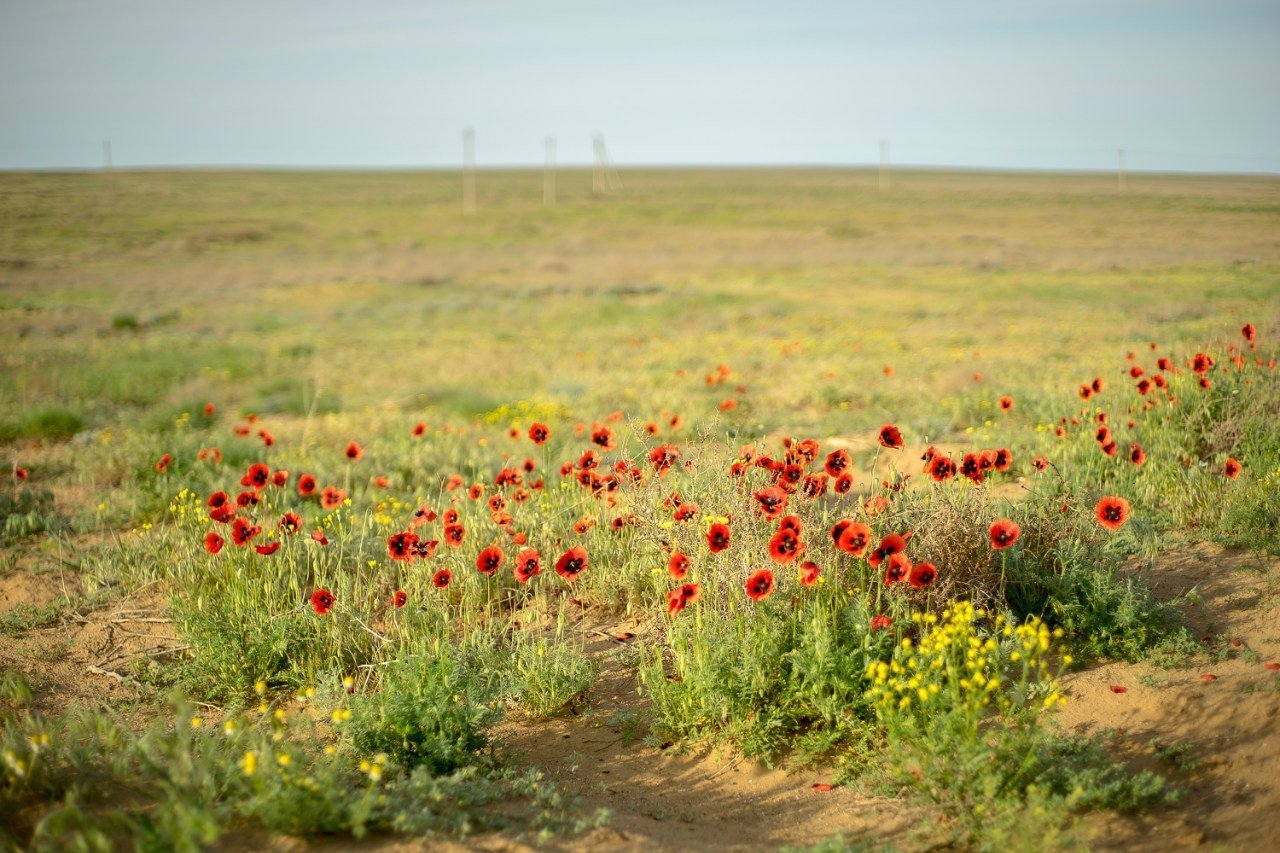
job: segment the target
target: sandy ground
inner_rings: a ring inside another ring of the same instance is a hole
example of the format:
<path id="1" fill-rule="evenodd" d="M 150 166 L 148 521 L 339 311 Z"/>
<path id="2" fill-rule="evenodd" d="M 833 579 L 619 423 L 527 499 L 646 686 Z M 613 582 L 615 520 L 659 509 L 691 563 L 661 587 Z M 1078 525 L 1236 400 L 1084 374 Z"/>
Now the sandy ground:
<path id="1" fill-rule="evenodd" d="M 1203 544 L 1163 555 L 1149 565 L 1133 567 L 1163 600 L 1195 590 L 1184 616 L 1204 642 L 1206 654 L 1186 668 L 1160 669 L 1149 664 L 1106 663 L 1067 676 L 1070 700 L 1059 717 L 1068 730 L 1106 735 L 1115 755 L 1134 768 L 1160 769 L 1185 793 L 1176 804 L 1136 816 L 1105 813 L 1088 815 L 1081 828 L 1093 850 L 1164 850 L 1197 848 L 1250 851 L 1277 849 L 1280 824 L 1280 672 L 1266 667 L 1280 658 L 1280 562 Z M 604 663 L 603 675 L 581 709 L 548 722 L 505 721 L 497 734 L 501 744 L 521 762 L 539 768 L 567 794 L 579 799 L 582 814 L 608 808 L 612 816 L 606 827 L 551 845 L 563 850 L 749 850 L 815 843 L 836 835 L 908 849 L 928 849 L 934 838 L 930 812 L 843 788 L 821 793 L 811 786 L 829 780 L 822 771 L 772 771 L 726 751 L 660 749 L 625 735 L 615 715 L 642 710 L 633 675 L 613 661 L 614 642 L 602 636 L 593 648 Z M 138 694 L 129 677 L 131 661 L 176 647 L 160 599 L 142 595 L 71 613 L 59 622 L 0 642 L 0 668 L 23 671 L 37 691 L 37 708 L 48 713 L 75 703 L 124 702 Z M 498 833 L 462 843 L 426 843 L 390 838 L 311 840 L 273 838 L 252 830 L 227 841 L 225 850 L 525 850 L 530 845 Z M 69 591 L 63 574 L 39 570 L 40 559 L 24 558 L 0 582 L 0 611 L 53 600 Z M 1182 744 L 1189 759 L 1180 768 L 1156 757 L 1156 748 Z"/>

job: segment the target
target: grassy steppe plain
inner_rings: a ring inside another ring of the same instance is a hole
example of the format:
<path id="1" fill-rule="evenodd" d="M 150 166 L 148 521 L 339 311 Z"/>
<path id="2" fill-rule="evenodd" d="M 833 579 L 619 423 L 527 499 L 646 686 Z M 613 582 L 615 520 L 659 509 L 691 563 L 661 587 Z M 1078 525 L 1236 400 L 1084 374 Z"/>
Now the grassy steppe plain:
<path id="1" fill-rule="evenodd" d="M 623 170 L 621 192 L 592 198 L 589 172 L 561 170 L 559 205 L 543 208 L 540 172 L 481 172 L 478 216 L 462 217 L 457 173 L 202 171 L 0 175 L 0 437 L 11 462 L 31 473 L 4 497 L 5 633 L 19 643 L 0 663 L 36 687 L 6 686 L 8 701 L 58 720 L 70 705 L 97 703 L 108 685 L 124 728 L 96 741 L 73 724 L 4 717 L 12 743 L 50 727 L 83 752 L 60 753 L 46 789 L 10 783 L 14 838 L 53 848 L 78 838 L 147 844 L 208 843 L 229 833 L 373 830 L 454 835 L 487 826 L 563 840 L 594 821 L 594 799 L 575 805 L 498 758 L 474 759 L 486 739 L 511 739 L 571 790 L 583 756 L 566 773 L 535 733 L 577 736 L 563 717 L 586 707 L 627 746 L 649 733 L 647 749 L 720 740 L 768 762 L 815 755 L 824 779 L 895 793 L 930 818 L 925 833 L 878 837 L 860 799 L 814 808 L 760 798 L 761 836 L 639 836 L 663 845 L 814 841 L 843 829 L 900 846 L 1033 847 L 1086 837 L 1053 835 L 1074 813 L 1168 807 L 1164 782 L 1137 774 L 1126 783 L 1099 742 L 1050 736 L 1020 709 L 1056 689 L 1036 674 L 1003 710 L 1015 725 L 991 735 L 960 699 L 933 723 L 877 709 L 864 695 L 861 664 L 897 659 L 889 641 L 928 634 L 909 614 L 941 602 L 887 594 L 897 626 L 891 637 L 866 625 L 882 602 L 874 572 L 842 564 L 819 543 L 889 475 L 873 439 L 882 423 L 898 424 L 909 446 L 892 468 L 921 480 L 916 447 L 1013 448 L 1016 470 L 993 487 L 899 499 L 879 535 L 924 518 L 913 556 L 934 558 L 948 590 L 947 530 L 980 534 L 996 516 L 1019 517 L 1028 540 L 1007 559 L 982 556 L 966 590 L 1018 621 L 1043 614 L 1082 657 L 1192 659 L 1184 629 L 1119 574 L 1120 562 L 1206 538 L 1275 553 L 1280 461 L 1274 431 L 1276 373 L 1221 377 L 1190 420 L 1137 428 L 1153 459 L 1140 471 L 1106 462 L 1085 432 L 1099 405 L 1123 420 L 1133 406 L 1128 352 L 1152 370 L 1149 341 L 1178 362 L 1207 346 L 1222 363 L 1248 321 L 1271 356 L 1280 317 L 1280 178 L 1134 175 L 1120 194 L 1112 176 L 897 171 L 884 191 L 871 171 L 797 170 Z M 741 596 L 745 571 L 768 565 L 766 529 L 717 477 L 743 443 L 780 457 L 784 435 L 850 449 L 859 475 L 854 496 L 805 508 L 806 539 L 827 585 L 809 604 L 782 606 L 801 590 L 790 576 L 758 611 Z M 429 570 L 388 561 L 384 543 L 424 501 L 443 511 L 449 473 L 488 485 L 507 455 L 534 458 L 549 486 L 519 521 L 543 557 L 542 586 L 489 583 L 474 571 L 475 551 L 496 539 L 482 503 L 460 502 L 472 538 L 435 560 L 456 574 L 445 608 L 432 596 Z M 218 559 L 204 552 L 204 499 L 261 459 L 295 477 L 261 512 L 303 511 L 307 530 L 322 524 L 339 547 L 258 557 L 230 545 Z M 623 495 L 636 531 L 609 539 L 611 510 L 559 482 L 556 469 L 589 446 L 572 428 L 617 413 L 623 456 L 669 439 L 696 468 Z M 732 514 L 738 543 L 725 561 L 694 554 L 704 602 L 668 621 L 664 545 L 698 546 L 666 523 L 671 487 L 700 502 L 707 521 Z M 114 823 L 69 807 L 66 794 L 94 779 L 110 790 L 141 764 L 163 782 L 134 795 L 157 806 L 151 824 Z M 333 800 L 276 770 L 245 770 L 248 751 L 270 766 L 272 715 L 256 715 L 255 681 L 289 720 L 292 757 Z M 1085 519 L 1105 492 L 1133 499 L 1136 519 L 1118 538 L 1055 521 L 1059 499 Z M 586 536 L 593 566 L 570 593 L 551 570 L 574 519 L 594 512 L 602 524 Z M 205 728 L 230 722 L 260 740 L 178 738 L 192 706 L 160 711 L 171 688 L 200 703 Z M 302 470 L 347 489 L 353 505 L 329 516 L 292 498 Z M 1026 498 L 1030 456 L 1046 452 L 1065 469 L 1060 485 Z M 322 582 L 338 592 L 342 620 L 321 621 L 304 600 Z M 1227 498 L 1216 473 L 1226 455 L 1245 453 L 1245 473 Z M 371 772 L 355 766 L 388 753 L 386 798 L 369 800 Z M 230 429 L 250 412 L 277 440 L 270 450 Z M 544 451 L 506 433 L 548 421 L 555 437 Z M 495 818 L 487 800 L 534 803 L 524 823 Z M 1103 375 L 1113 395 L 1083 407 L 1074 389 Z M 70 624 L 99 632 L 63 647 L 41 634 Z M 1273 573 L 1255 571 L 1258 613 L 1274 605 Z M 1054 451 L 1053 426 L 1075 413 L 1086 423 Z M 354 712 L 349 730 L 324 728 L 331 709 Z M 991 630 L 952 611 L 958 637 Z M 740 656 L 708 659 L 697 633 Z M 385 603 L 397 585 L 412 595 L 403 614 Z M 1005 777 L 985 772 L 990 755 L 1021 770 Z M 196 462 L 196 450 L 218 445 L 223 466 Z M 734 813 L 711 791 L 698 808 Z M 365 447 L 360 463 L 341 458 L 349 440 Z M 646 699 L 610 704 L 641 681 Z M 419 735 L 397 741 L 384 733 L 402 723 Z M 534 721 L 511 732 L 491 716 Z M 621 646 L 592 631 L 638 635 Z M 1046 592 L 1035 578 L 1075 578 Z M 152 468 L 162 452 L 176 457 L 166 473 Z M 1148 748 L 1181 759 L 1190 746 Z M 930 751 L 973 761 L 929 762 Z M 777 682 L 805 672 L 808 688 Z M 335 744 L 336 759 L 306 744 Z"/>

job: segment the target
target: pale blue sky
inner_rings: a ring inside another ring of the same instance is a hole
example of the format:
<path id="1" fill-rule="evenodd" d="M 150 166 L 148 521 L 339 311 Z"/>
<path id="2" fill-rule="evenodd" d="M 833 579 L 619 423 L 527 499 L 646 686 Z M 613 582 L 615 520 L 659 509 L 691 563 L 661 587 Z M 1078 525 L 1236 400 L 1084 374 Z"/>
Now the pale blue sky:
<path id="1" fill-rule="evenodd" d="M 541 164 L 543 137 L 556 135 L 562 163 L 589 163 L 592 132 L 602 131 L 617 164 L 867 164 L 878 159 L 878 140 L 890 139 L 893 161 L 912 164 L 1031 168 L 1114 168 L 1117 147 L 1124 146 L 1132 169 L 1280 172 L 1280 2 L 1240 0 L 971 0 L 967 2 L 756 2 L 752 0 L 653 0 L 635 3 L 388 0 L 213 0 L 0 0 L 0 168 L 101 165 L 103 138 L 111 138 L 116 165 L 454 166 L 460 161 L 462 128 L 475 127 L 480 165 Z"/>

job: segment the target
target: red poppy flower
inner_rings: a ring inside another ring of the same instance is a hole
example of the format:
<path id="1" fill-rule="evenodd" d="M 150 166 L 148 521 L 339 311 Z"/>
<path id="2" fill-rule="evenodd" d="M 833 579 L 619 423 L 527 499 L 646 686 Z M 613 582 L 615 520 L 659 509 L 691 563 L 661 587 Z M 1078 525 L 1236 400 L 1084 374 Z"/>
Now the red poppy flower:
<path id="1" fill-rule="evenodd" d="M 826 472 L 819 472 L 805 475 L 801 485 L 801 490 L 804 495 L 811 499 L 815 499 L 825 495 L 828 490 L 830 477 Z"/>
<path id="2" fill-rule="evenodd" d="M 928 586 L 936 579 L 937 571 L 935 565 L 925 562 L 914 564 L 909 572 L 907 580 L 913 588 L 923 588 Z"/>
<path id="3" fill-rule="evenodd" d="M 1012 459 L 1011 452 L 1007 449 L 1002 449 L 995 450 L 993 466 L 995 470 L 1003 472 L 1008 470 L 1011 465 Z"/>
<path id="4" fill-rule="evenodd" d="M 214 509 L 218 509 L 227 506 L 230 500 L 229 495 L 224 491 L 217 491 L 210 495 L 207 501 L 207 506 Z"/>
<path id="5" fill-rule="evenodd" d="M 595 518 L 585 517 L 575 522 L 573 526 L 574 532 L 578 535 L 585 535 L 590 528 L 596 524 Z"/>
<path id="6" fill-rule="evenodd" d="M 443 533 L 445 544 L 449 547 L 457 547 L 461 546 L 465 538 L 466 532 L 465 528 L 459 524 L 448 524 L 443 529 Z"/>
<path id="7" fill-rule="evenodd" d="M 272 447 L 275 443 L 275 439 L 272 433 L 264 429 L 260 429 L 257 434 L 265 447 Z"/>
<path id="8" fill-rule="evenodd" d="M 1132 443 L 1129 449 L 1129 458 L 1132 463 L 1139 466 L 1143 464 L 1146 460 L 1146 454 L 1143 448 L 1137 443 Z"/>
<path id="9" fill-rule="evenodd" d="M 770 486 L 754 492 L 753 496 L 759 505 L 759 512 L 766 518 L 777 518 L 785 511 L 788 501 L 788 495 L 784 490 L 776 486 Z"/>
<path id="10" fill-rule="evenodd" d="M 261 499 L 261 493 L 251 490 L 247 490 L 238 494 L 235 502 L 238 507 L 245 507 L 259 503 Z"/>
<path id="11" fill-rule="evenodd" d="M 280 529 L 289 535 L 294 535 L 300 530 L 302 523 L 302 518 L 296 513 L 290 512 L 283 515 L 279 523 Z"/>
<path id="12" fill-rule="evenodd" d="M 745 583 L 746 595 L 756 602 L 761 601 L 772 593 L 775 587 L 775 582 L 773 574 L 770 569 L 761 569 L 750 575 Z"/>
<path id="13" fill-rule="evenodd" d="M 335 601 L 334 596 L 327 589 L 321 588 L 314 591 L 310 597 L 310 602 L 314 610 L 317 615 L 324 615 L 329 613 Z"/>
<path id="14" fill-rule="evenodd" d="M 793 562 L 804 550 L 803 544 L 793 531 L 785 529 L 779 531 L 769 540 L 768 549 L 771 559 L 781 564 Z"/>
<path id="15" fill-rule="evenodd" d="M 985 478 L 985 474 L 981 464 L 981 459 L 977 454 L 971 453 L 967 453 L 963 458 L 959 469 L 961 474 L 975 483 L 981 484 Z"/>
<path id="16" fill-rule="evenodd" d="M 811 587 L 816 584 L 821 574 L 821 570 L 819 566 L 811 561 L 806 561 L 801 564 L 800 571 L 800 582 L 803 587 Z"/>
<path id="17" fill-rule="evenodd" d="M 480 573 L 491 577 L 500 567 L 504 559 L 504 553 L 497 545 L 487 547 L 480 551 L 477 557 L 476 564 L 477 568 Z"/>
<path id="18" fill-rule="evenodd" d="M 436 547 L 439 543 L 438 540 L 423 540 L 419 539 L 410 545 L 409 550 L 412 559 L 429 559 L 434 555 Z"/>
<path id="19" fill-rule="evenodd" d="M 977 463 L 980 470 L 985 472 L 995 467 L 996 461 L 996 455 L 994 451 L 985 450 L 977 455 Z"/>
<path id="20" fill-rule="evenodd" d="M 555 566 L 555 572 L 570 582 L 574 581 L 579 574 L 588 568 L 588 554 L 585 548 L 578 546 L 574 546 L 560 556 Z"/>
<path id="21" fill-rule="evenodd" d="M 665 475 L 674 465 L 682 453 L 675 445 L 667 444 L 662 444 L 650 451 L 649 458 L 656 472 L 661 476 Z"/>
<path id="22" fill-rule="evenodd" d="M 1091 386 L 1086 384 L 1080 386 L 1078 393 L 1082 400 L 1089 400 L 1093 395 L 1093 390 Z"/>
<path id="23" fill-rule="evenodd" d="M 205 549 L 211 554 L 218 554 L 224 545 L 224 539 L 215 532 L 211 532 L 207 533 L 204 542 Z"/>
<path id="24" fill-rule="evenodd" d="M 536 550 L 531 548 L 525 548 L 518 553 L 513 569 L 515 578 L 521 583 L 526 583 L 533 577 L 540 573 L 540 556 Z"/>
<path id="25" fill-rule="evenodd" d="M 459 488 L 465 483 L 463 479 L 458 473 L 450 476 L 446 482 L 445 487 L 445 491 L 454 491 Z"/>
<path id="26" fill-rule="evenodd" d="M 1172 361 L 1166 357 L 1162 357 L 1157 360 L 1157 367 L 1162 371 L 1169 371 L 1173 369 Z"/>
<path id="27" fill-rule="evenodd" d="M 1101 525 L 1111 530 L 1117 530 L 1126 523 L 1130 516 L 1130 503 L 1122 497 L 1108 496 L 1101 499 L 1096 506 L 1096 517 Z"/>
<path id="28" fill-rule="evenodd" d="M 889 584 L 906 580 L 913 566 L 911 562 L 905 553 L 899 552 L 888 555 L 885 576 L 885 583 Z"/>
<path id="29" fill-rule="evenodd" d="M 716 523 L 711 525 L 706 536 L 709 548 L 712 553 L 718 553 L 730 547 L 731 537 L 729 525 L 722 523 Z"/>
<path id="30" fill-rule="evenodd" d="M 803 521 L 796 515 L 787 515 L 779 520 L 776 532 L 781 532 L 785 530 L 791 531 L 794 535 L 799 536 L 803 533 Z"/>
<path id="31" fill-rule="evenodd" d="M 297 489 L 300 495 L 304 497 L 308 497 L 314 494 L 317 488 L 317 482 L 315 477 L 310 474 L 303 474 L 298 478 L 297 485 Z"/>
<path id="32" fill-rule="evenodd" d="M 267 544 L 256 546 L 255 549 L 258 554 L 266 556 L 273 554 L 280 549 L 282 543 L 278 540 Z"/>
<path id="33" fill-rule="evenodd" d="M 1242 464 L 1233 458 L 1229 458 L 1224 465 L 1224 473 L 1227 478 L 1234 479 L 1238 477 L 1242 470 Z"/>
<path id="34" fill-rule="evenodd" d="M 408 600 L 407 592 L 398 589 L 393 592 L 391 599 L 392 606 L 398 609 L 404 607 Z"/>
<path id="35" fill-rule="evenodd" d="M 353 461 L 358 460 L 363 456 L 363 450 L 361 445 L 354 441 L 351 441 L 347 446 L 345 450 L 345 455 L 348 459 Z"/>
<path id="36" fill-rule="evenodd" d="M 852 459 L 847 450 L 840 449 L 832 452 L 827 456 L 824 469 L 831 477 L 838 477 L 852 466 Z"/>
<path id="37" fill-rule="evenodd" d="M 376 487 L 386 489 L 389 485 L 389 481 L 388 477 L 384 476 L 376 476 L 374 482 Z"/>
<path id="38" fill-rule="evenodd" d="M 1002 411 L 1010 411 L 1014 405 L 1014 399 L 1010 396 L 1005 395 L 999 398 L 999 405 Z"/>
<path id="39" fill-rule="evenodd" d="M 616 448 L 617 442 L 615 432 L 611 429 L 600 424 L 596 424 L 593 430 L 591 438 L 593 443 L 605 451 L 610 451 Z"/>
<path id="40" fill-rule="evenodd" d="M 476 501 L 483 497 L 484 493 L 484 486 L 481 484 L 473 484 L 468 491 L 468 495 L 469 499 Z"/>
<path id="41" fill-rule="evenodd" d="M 673 512 L 673 520 L 682 523 L 694 519 L 698 514 L 700 509 L 698 504 L 691 502 L 684 502 L 677 506 Z"/>
<path id="42" fill-rule="evenodd" d="M 164 453 L 155 464 L 155 471 L 161 473 L 166 472 L 173 459 L 172 455 L 168 453 Z"/>
<path id="43" fill-rule="evenodd" d="M 449 586 L 452 577 L 451 570 L 444 568 L 439 570 L 433 575 L 432 582 L 435 588 L 439 589 L 443 589 Z"/>
<path id="44" fill-rule="evenodd" d="M 531 425 L 528 431 L 528 435 L 531 441 L 537 445 L 542 445 L 549 439 L 550 433 L 549 427 L 546 424 L 538 422 Z"/>
<path id="45" fill-rule="evenodd" d="M 896 554 L 904 552 L 906 548 L 906 537 L 896 533 L 891 533 L 884 537 L 868 559 L 871 568 L 878 568 L 884 560 Z"/>
<path id="46" fill-rule="evenodd" d="M 1049 462 L 1044 456 L 1038 456 L 1033 459 L 1032 464 L 1036 471 L 1041 472 L 1047 469 Z"/>
<path id="47" fill-rule="evenodd" d="M 1246 323 L 1242 328 L 1242 335 L 1246 341 L 1251 343 L 1255 340 L 1256 334 L 1256 328 L 1250 323 Z"/>
<path id="48" fill-rule="evenodd" d="M 419 536 L 410 532 L 399 532 L 387 538 L 387 550 L 390 557 L 394 560 L 407 561 L 413 559 L 412 546 L 419 541 Z"/>
<path id="49" fill-rule="evenodd" d="M 1135 365 L 1130 369 L 1129 373 L 1132 378 L 1139 378 L 1143 376 L 1145 372 L 1143 368 L 1139 365 Z"/>
<path id="50" fill-rule="evenodd" d="M 992 524 L 989 531 L 992 548 L 999 550 L 1009 547 L 1019 538 L 1020 528 L 1016 522 L 1008 519 L 1000 519 Z"/>
<path id="51" fill-rule="evenodd" d="M 848 470 L 836 478 L 836 483 L 832 485 L 832 489 L 835 489 L 836 494 L 848 494 L 854 487 L 854 475 L 850 474 Z"/>
<path id="52" fill-rule="evenodd" d="M 864 555 L 871 542 L 872 530 L 868 525 L 862 522 L 840 522 L 832 530 L 836 548 L 855 557 L 860 558 Z M 835 528 L 839 526 L 844 525 L 837 534 Z"/>
<path id="53" fill-rule="evenodd" d="M 690 563 L 689 557 L 679 551 L 675 551 L 671 556 L 668 563 L 668 571 L 672 578 L 676 580 L 682 580 L 686 577 Z"/>
<path id="54" fill-rule="evenodd" d="M 261 527 L 256 525 L 251 524 L 247 519 L 237 517 L 232 526 L 232 539 L 235 545 L 239 547 L 244 547 L 256 536 L 261 532 Z"/>
<path id="55" fill-rule="evenodd" d="M 448 525 L 457 524 L 460 515 L 456 509 L 450 508 L 445 511 L 441 520 L 444 525 Z"/>
<path id="56" fill-rule="evenodd" d="M 788 493 L 793 492 L 796 486 L 801 480 L 804 474 L 804 469 L 799 463 L 792 463 L 784 466 L 778 481 L 783 488 Z"/>
<path id="57" fill-rule="evenodd" d="M 883 631 L 888 630 L 892 625 L 892 620 L 889 616 L 881 614 L 874 617 L 871 621 L 870 626 L 872 630 Z"/>
<path id="58" fill-rule="evenodd" d="M 676 617 L 687 605 L 695 603 L 699 600 L 702 588 L 699 583 L 689 583 L 667 592 L 669 616 Z"/>
<path id="59" fill-rule="evenodd" d="M 599 461 L 599 454 L 594 450 L 589 449 L 582 454 L 575 466 L 581 471 L 587 471 L 598 467 Z"/>
<path id="60" fill-rule="evenodd" d="M 310 534 L 311 539 L 322 546 L 326 546 L 330 543 L 322 529 L 318 528 Z"/>
<path id="61" fill-rule="evenodd" d="M 416 438 L 420 437 L 426 433 L 427 429 L 427 425 L 423 422 L 419 422 L 412 428 L 411 435 Z"/>
<path id="62" fill-rule="evenodd" d="M 1208 372 L 1214 365 L 1214 359 L 1205 353 L 1196 353 L 1193 358 L 1192 363 L 1192 369 L 1195 374 L 1202 375 Z"/>
<path id="63" fill-rule="evenodd" d="M 957 468 L 953 460 L 946 456 L 940 455 L 935 455 L 927 463 L 925 470 L 935 482 L 943 482 L 951 478 L 956 474 Z"/>
<path id="64" fill-rule="evenodd" d="M 321 506 L 326 510 L 333 510 L 339 507 L 347 498 L 345 491 L 332 486 L 324 488 L 321 494 Z"/>
<path id="65" fill-rule="evenodd" d="M 281 469 L 276 471 L 272 474 L 272 484 L 277 488 L 285 486 L 290 475 L 290 471 Z"/>
<path id="66" fill-rule="evenodd" d="M 271 470 L 264 464 L 260 463 L 256 463 L 249 466 L 247 471 L 240 480 L 240 485 L 257 490 L 264 489 L 271 480 Z"/>
<path id="67" fill-rule="evenodd" d="M 881 445 L 887 448 L 894 449 L 901 449 L 904 445 L 904 440 L 898 428 L 893 425 L 887 424 L 881 427 L 878 438 Z"/>
<path id="68" fill-rule="evenodd" d="M 206 416 L 211 416 L 215 413 L 216 409 L 215 405 L 212 403 L 208 403 L 203 407 L 203 411 Z"/>
<path id="69" fill-rule="evenodd" d="M 17 480 L 26 480 L 29 476 L 29 472 L 24 468 L 15 466 L 13 470 L 13 477 Z"/>

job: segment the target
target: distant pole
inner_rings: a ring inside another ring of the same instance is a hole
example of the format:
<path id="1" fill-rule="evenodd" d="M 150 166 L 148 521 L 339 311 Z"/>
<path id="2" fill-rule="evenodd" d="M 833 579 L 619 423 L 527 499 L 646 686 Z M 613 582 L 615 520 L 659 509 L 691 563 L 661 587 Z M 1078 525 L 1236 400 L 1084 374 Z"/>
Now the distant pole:
<path id="1" fill-rule="evenodd" d="M 593 179 L 593 194 L 598 196 L 621 189 L 621 181 L 609 160 L 607 149 L 603 135 L 598 133 L 593 138 L 594 156 Z"/>
<path id="2" fill-rule="evenodd" d="M 545 158 L 543 192 L 543 202 L 545 207 L 554 207 L 556 203 L 556 173 L 555 169 L 556 151 L 556 137 L 545 137 Z"/>
<path id="3" fill-rule="evenodd" d="M 103 140 L 103 166 L 104 170 L 110 170 L 112 167 L 112 144 L 110 138 L 108 138 Z"/>
<path id="4" fill-rule="evenodd" d="M 1117 191 L 1123 193 L 1126 188 L 1126 150 L 1122 147 L 1117 149 L 1118 160 L 1117 183 Z"/>
<path id="5" fill-rule="evenodd" d="M 463 209 L 464 215 L 474 215 L 476 211 L 475 164 L 475 131 L 468 127 L 463 134 L 464 161 L 463 170 Z"/>
<path id="6" fill-rule="evenodd" d="M 592 190 L 593 196 L 601 196 L 604 192 L 604 180 L 603 167 L 604 156 L 603 151 L 604 141 L 602 135 L 596 134 L 593 138 L 593 157 Z"/>
<path id="7" fill-rule="evenodd" d="M 879 189 L 883 191 L 888 189 L 890 185 L 889 155 L 889 141 L 883 138 L 879 143 L 880 151 Z"/>

